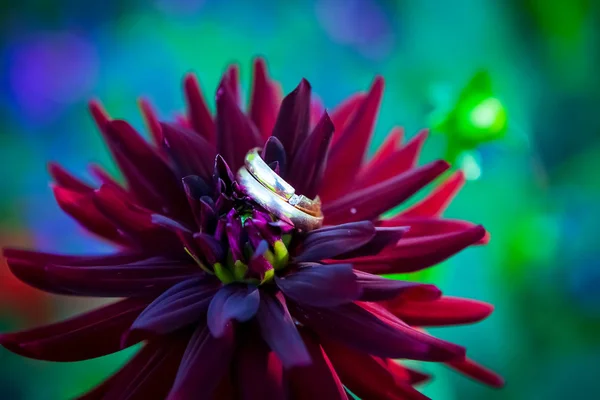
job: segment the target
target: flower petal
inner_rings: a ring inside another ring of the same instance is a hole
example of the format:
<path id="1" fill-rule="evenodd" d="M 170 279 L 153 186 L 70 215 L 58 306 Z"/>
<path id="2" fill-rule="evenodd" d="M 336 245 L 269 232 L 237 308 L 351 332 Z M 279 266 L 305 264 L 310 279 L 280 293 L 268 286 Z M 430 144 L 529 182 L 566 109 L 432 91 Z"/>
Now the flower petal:
<path id="1" fill-rule="evenodd" d="M 59 165 L 55 163 L 48 163 L 48 169 L 50 174 L 58 186 L 66 189 L 72 191 L 79 193 L 85 193 L 93 191 L 93 187 L 85 183 L 79 179 L 72 175 Z"/>
<path id="2" fill-rule="evenodd" d="M 260 336 L 252 331 L 246 331 L 244 334 L 245 340 L 239 345 L 234 359 L 232 363 L 233 367 L 233 373 L 240 399 L 245 400 L 259 400 L 264 399 L 283 400 L 287 399 L 284 383 L 283 370 L 281 362 L 275 353 L 269 349 Z"/>
<path id="3" fill-rule="evenodd" d="M 262 141 L 260 136 L 255 127 L 240 109 L 233 96 L 226 77 L 224 77 L 217 91 L 216 99 L 217 111 L 217 148 L 218 152 L 225 160 L 233 170 L 237 171 L 237 169 L 243 165 L 246 153 L 251 149 L 260 145 Z"/>
<path id="4" fill-rule="evenodd" d="M 125 399 L 132 400 L 144 400 L 152 398 L 162 399 L 167 396 L 174 380 L 176 371 L 182 357 L 189 335 L 170 335 L 158 340 L 154 340 L 146 345 L 128 362 L 115 374 L 95 388 L 77 399 L 82 400 Z"/>
<path id="5" fill-rule="evenodd" d="M 80 315 L 64 321 L 25 331 L 0 335 L 0 344 L 11 351 L 26 357 L 49 361 L 79 361 L 98 357 L 121 350 L 120 337 L 135 319 L 148 303 L 149 299 L 133 298 L 123 300 Z"/>
<path id="6" fill-rule="evenodd" d="M 196 76 L 192 74 L 188 74 L 184 80 L 184 88 L 188 110 L 187 115 L 190 122 L 191 128 L 207 141 L 213 145 L 216 143 L 215 125 L 214 123 L 203 96 Z"/>
<path id="7" fill-rule="evenodd" d="M 123 337 L 123 343 L 128 343 L 131 338 L 137 338 L 144 334 L 163 335 L 175 331 L 198 321 L 206 312 L 213 297 L 218 290 L 218 286 L 214 279 L 192 278 L 174 285 L 153 301 L 138 317 L 133 323 L 126 336 Z"/>
<path id="8" fill-rule="evenodd" d="M 327 156 L 334 129 L 334 127 L 326 111 L 312 132 L 302 144 L 300 145 L 292 162 L 292 166 L 286 178 L 291 185 L 296 189 L 296 193 L 302 194 L 311 199 L 315 198 L 318 194 L 327 160 Z"/>
<path id="9" fill-rule="evenodd" d="M 331 149 L 324 178 L 325 183 L 320 194 L 324 202 L 328 201 L 337 197 L 350 185 L 357 175 L 366 153 L 368 144 L 373 131 L 383 91 L 384 83 L 382 77 L 376 77 L 368 93 L 360 106 L 353 115 L 351 120 L 343 130 L 339 139 L 334 144 Z"/>
<path id="10" fill-rule="evenodd" d="M 190 340 L 184 354 L 172 388 L 167 400 L 189 400 L 197 399 L 199 394 L 206 398 L 211 398 L 212 394 L 229 368 L 234 348 L 234 334 L 231 328 L 221 338 L 216 338 L 211 335 L 208 326 L 200 325 L 196 330 Z"/>
<path id="11" fill-rule="evenodd" d="M 296 262 L 302 262 L 319 261 L 329 258 L 333 258 L 352 251 L 361 247 L 368 243 L 374 238 L 376 231 L 372 223 L 368 221 L 361 221 L 326 227 L 315 230 L 307 234 L 303 243 L 303 248 L 300 253 L 295 259 Z"/>
<path id="12" fill-rule="evenodd" d="M 354 188 L 364 188 L 387 180 L 403 173 L 415 167 L 419 154 L 428 134 L 428 130 L 423 130 L 401 148 L 396 150 L 384 160 L 374 165 L 369 164 L 364 168 L 362 168 L 360 174 L 355 181 Z"/>
<path id="13" fill-rule="evenodd" d="M 401 213 L 401 216 L 406 217 L 431 217 L 440 216 L 450 203 L 451 201 L 465 183 L 465 177 L 463 171 L 457 171 L 449 177 L 441 184 L 437 187 L 425 198 L 413 206 Z"/>
<path id="14" fill-rule="evenodd" d="M 296 400 L 311 400 L 316 399 L 347 400 L 348 397 L 340 380 L 335 370 L 328 357 L 322 349 L 315 336 L 307 332 L 303 332 L 302 336 L 312 360 L 311 364 L 307 366 L 292 368 L 288 373 L 290 390 Z"/>
<path id="15" fill-rule="evenodd" d="M 366 93 L 357 93 L 342 102 L 334 108 L 331 118 L 335 127 L 335 131 L 332 142 L 334 144 L 338 141 L 348 124 L 352 119 L 355 113 L 361 105 L 366 97 Z"/>
<path id="16" fill-rule="evenodd" d="M 207 321 L 211 334 L 218 338 L 225 334 L 231 325 L 233 320 L 241 322 L 246 322 L 256 315 L 260 304 L 260 293 L 257 288 L 247 285 L 230 284 L 221 288 L 213 298 L 208 309 Z"/>
<path id="17" fill-rule="evenodd" d="M 282 277 L 275 277 L 275 281 L 277 285 L 286 296 L 299 303 L 319 307 L 333 307 L 351 302 L 358 299 L 361 295 L 360 287 L 354 274 L 351 264 L 335 264 L 331 265 L 310 265 L 302 266 L 296 270 Z"/>
<path id="18" fill-rule="evenodd" d="M 471 359 L 465 358 L 466 359 L 448 362 L 447 365 L 461 373 L 475 380 L 490 386 L 497 388 L 503 387 L 505 383 L 502 377 L 490 370 L 478 364 Z"/>
<path id="19" fill-rule="evenodd" d="M 290 314 L 282 295 L 279 293 L 274 296 L 263 294 L 257 315 L 257 319 L 260 327 L 262 337 L 269 346 L 278 356 L 285 368 L 307 365 L 311 362 L 311 358 Z"/>
<path id="20" fill-rule="evenodd" d="M 264 139 L 270 136 L 275 125 L 279 105 L 267 74 L 267 69 L 263 59 L 257 58 L 254 63 L 253 74 L 253 81 L 250 105 L 250 110 L 249 114 L 251 118 Z"/>
<path id="21" fill-rule="evenodd" d="M 156 146 L 160 147 L 163 140 L 163 136 L 161 127 L 157 115 L 150 102 L 147 99 L 141 98 L 138 101 L 139 106 L 143 115 L 147 128 L 150 132 L 153 140 Z"/>
<path id="22" fill-rule="evenodd" d="M 411 382 L 407 379 L 408 374 L 403 367 L 388 359 L 382 359 L 360 352 L 331 340 L 323 340 L 322 345 L 345 385 L 360 398 L 374 400 L 402 400 L 409 399 L 420 400 L 429 399 L 412 387 Z"/>
<path id="23" fill-rule="evenodd" d="M 410 170 L 400 175 L 375 185 L 363 189 L 352 191 L 333 202 L 323 205 L 323 212 L 326 224 L 335 224 L 354 221 L 375 219 L 386 211 L 396 206 L 406 200 L 449 168 L 449 164 L 444 161 L 436 161 L 421 167 Z"/>
<path id="24" fill-rule="evenodd" d="M 404 129 L 400 127 L 395 127 L 386 137 L 384 141 L 381 146 L 379 146 L 376 152 L 373 156 L 362 168 L 362 170 L 370 170 L 375 168 L 379 168 L 379 164 L 386 162 L 387 158 L 392 155 L 395 151 L 400 145 L 403 139 L 404 135 Z"/>
<path id="25" fill-rule="evenodd" d="M 422 283 L 389 279 L 356 270 L 354 272 L 358 284 L 362 290 L 361 301 L 375 301 L 375 302 L 397 298 L 416 300 L 430 300 L 440 298 L 441 292 L 436 286 Z"/>
<path id="26" fill-rule="evenodd" d="M 446 296 L 432 301 L 412 301 L 404 299 L 400 299 L 394 300 L 386 304 L 386 308 L 392 313 L 407 323 L 414 326 L 441 326 L 467 324 L 478 322 L 488 317 L 493 311 L 493 306 L 490 304 L 474 300 Z"/>
<path id="27" fill-rule="evenodd" d="M 280 140 L 286 150 L 287 160 L 293 160 L 296 152 L 305 140 L 308 134 L 310 119 L 310 109 L 311 85 L 303 78 L 299 85 L 289 94 L 282 101 L 272 135 Z"/>
<path id="28" fill-rule="evenodd" d="M 396 318 L 384 309 L 372 303 L 352 303 L 332 308 L 314 308 L 306 306 L 293 305 L 292 311 L 295 318 L 324 337 L 336 340 L 375 356 L 394 358 L 403 358 L 427 361 L 444 361 L 464 356 L 464 349 L 459 346 L 434 338 L 412 328 Z"/>
<path id="29" fill-rule="evenodd" d="M 285 178 L 288 165 L 287 164 L 288 160 L 287 159 L 286 151 L 281 142 L 276 137 L 272 136 L 267 139 L 262 151 L 261 156 L 266 163 L 271 165 L 275 163 L 279 166 L 279 175 Z"/>
<path id="30" fill-rule="evenodd" d="M 162 145 L 166 152 L 170 157 L 177 169 L 178 178 L 182 178 L 189 175 L 197 175 L 207 180 L 211 177 L 216 153 L 214 146 L 201 136 L 192 131 L 173 124 L 161 123 L 162 130 L 164 138 Z"/>
<path id="31" fill-rule="evenodd" d="M 353 263 L 356 269 L 375 274 L 405 273 L 417 271 L 439 263 L 467 247 L 480 241 L 485 235 L 486 231 L 482 226 L 475 226 L 469 229 L 445 234 L 401 239 L 395 247 L 386 249 L 378 255 L 358 258 L 346 261 Z"/>

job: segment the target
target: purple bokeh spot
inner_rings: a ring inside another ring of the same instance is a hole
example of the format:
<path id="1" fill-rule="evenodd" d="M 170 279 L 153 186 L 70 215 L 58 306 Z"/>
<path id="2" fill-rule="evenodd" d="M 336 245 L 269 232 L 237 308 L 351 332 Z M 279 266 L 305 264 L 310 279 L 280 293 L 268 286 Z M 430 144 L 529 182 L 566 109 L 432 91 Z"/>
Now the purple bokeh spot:
<path id="1" fill-rule="evenodd" d="M 42 122 L 47 120 L 68 105 L 88 95 L 95 83 L 98 67 L 98 58 L 94 47 L 84 39 L 70 33 L 44 33 L 30 38 L 19 44 L 11 60 L 10 71 L 10 79 L 11 87 L 18 103 L 28 118 Z"/>
<path id="2" fill-rule="evenodd" d="M 377 2 L 369 0 L 319 0 L 316 4 L 316 14 L 322 26 L 333 40 L 353 47 L 365 57 L 373 59 L 380 59 L 390 55 L 394 44 L 394 36 L 388 20 L 385 13 Z"/>

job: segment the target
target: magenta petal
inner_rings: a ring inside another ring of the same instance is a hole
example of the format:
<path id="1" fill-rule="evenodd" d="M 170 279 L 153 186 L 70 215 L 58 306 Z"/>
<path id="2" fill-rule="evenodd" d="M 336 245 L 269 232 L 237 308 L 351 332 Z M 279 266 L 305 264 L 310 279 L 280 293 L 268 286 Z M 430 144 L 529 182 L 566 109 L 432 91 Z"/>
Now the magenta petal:
<path id="1" fill-rule="evenodd" d="M 285 149 L 280 141 L 276 137 L 272 136 L 267 139 L 262 151 L 261 156 L 266 163 L 270 165 L 276 163 L 279 169 L 279 175 L 285 178 L 287 170 L 287 157 Z"/>
<path id="2" fill-rule="evenodd" d="M 358 304 L 353 303 L 331 308 L 314 308 L 294 305 L 293 314 L 300 322 L 309 327 L 319 334 L 376 356 L 394 358 L 403 358 L 427 361 L 445 361 L 463 356 L 465 350 L 460 347 L 434 338 L 412 328 L 384 310 L 376 308 L 374 304 L 368 303 Z M 377 315 L 371 312 L 377 310 Z M 369 306 L 370 310 L 364 309 Z"/>
<path id="3" fill-rule="evenodd" d="M 207 141 L 214 145 L 216 141 L 215 129 L 215 125 L 202 94 L 197 78 L 194 75 L 190 74 L 185 77 L 184 86 L 188 110 L 187 115 L 192 129 Z"/>
<path id="4" fill-rule="evenodd" d="M 253 83 L 250 104 L 250 117 L 258 129 L 265 138 L 271 135 L 277 116 L 278 107 L 277 100 L 268 78 L 265 63 L 263 59 L 257 59 L 254 64 L 253 77 Z"/>
<path id="5" fill-rule="evenodd" d="M 213 164 L 216 153 L 213 145 L 194 132 L 173 124 L 161 123 L 164 139 L 163 146 L 177 168 L 178 176 L 183 177 L 190 175 L 197 175 L 206 179 L 210 177 L 212 173 Z"/>
<path id="6" fill-rule="evenodd" d="M 57 264 L 73 266 L 118 265 L 141 261 L 147 259 L 147 257 L 133 252 L 123 252 L 110 254 L 94 255 L 70 255 L 49 253 L 36 251 L 12 248 L 5 248 L 2 255 L 9 260 L 17 260 L 35 264 Z"/>
<path id="7" fill-rule="evenodd" d="M 93 191 L 93 188 L 79 179 L 72 175 L 59 165 L 55 163 L 49 163 L 48 168 L 50 174 L 56 183 L 60 186 L 66 189 L 80 193 L 84 193 Z"/>
<path id="8" fill-rule="evenodd" d="M 309 83 L 303 78 L 299 85 L 289 94 L 284 98 L 281 104 L 277 120 L 272 135 L 280 140 L 286 151 L 288 160 L 293 160 L 297 150 L 307 137 L 310 120 L 310 104 L 311 88 Z"/>
<path id="9" fill-rule="evenodd" d="M 84 400 L 126 399 L 131 400 L 164 399 L 168 394 L 174 380 L 176 371 L 182 357 L 188 337 L 187 335 L 171 335 L 159 340 L 154 340 L 142 347 L 142 349 L 115 374 L 92 390 L 76 400 Z"/>
<path id="10" fill-rule="evenodd" d="M 327 355 L 323 350 L 317 340 L 318 339 L 311 334 L 305 332 L 302 336 L 312 360 L 311 364 L 307 366 L 293 368 L 287 373 L 289 381 L 290 389 L 295 400 L 312 400 L 317 399 L 346 400 L 349 398 L 346 394 L 345 389 Z"/>
<path id="11" fill-rule="evenodd" d="M 327 156 L 332 136 L 334 131 L 334 127 L 327 113 L 325 112 L 312 132 L 299 148 L 292 162 L 290 172 L 286 178 L 291 185 L 296 188 L 296 193 L 302 194 L 312 199 L 316 197 L 319 191 L 327 160 Z"/>
<path id="12" fill-rule="evenodd" d="M 216 338 L 211 335 L 208 326 L 200 325 L 193 334 L 185 351 L 171 391 L 167 400 L 197 400 L 200 393 L 203 397 L 210 399 L 224 374 L 229 370 L 234 346 L 234 338 L 233 329 L 228 329 L 225 335 L 220 338 Z"/>
<path id="13" fill-rule="evenodd" d="M 275 277 L 276 284 L 287 297 L 299 303 L 319 307 L 332 307 L 351 302 L 358 299 L 361 295 L 361 289 L 353 272 L 352 264 L 334 264 L 332 265 L 326 265 L 302 266 L 296 270 L 282 277 Z"/>
<path id="14" fill-rule="evenodd" d="M 493 311 L 493 306 L 484 302 L 468 299 L 458 298 L 447 296 L 431 301 L 408 301 L 400 299 L 396 301 L 392 301 L 387 305 L 387 309 L 392 313 L 407 323 L 414 326 L 441 326 L 467 324 L 478 322 L 488 317 Z"/>
<path id="15" fill-rule="evenodd" d="M 123 338 L 124 342 L 128 342 L 132 337 L 136 337 L 141 334 L 163 335 L 177 330 L 191 324 L 196 323 L 207 310 L 212 299 L 218 289 L 217 281 L 212 279 L 192 278 L 172 286 L 157 298 L 142 312 L 131 326 L 130 333 L 127 338 Z"/>
<path id="16" fill-rule="evenodd" d="M 362 290 L 361 301 L 380 301 L 393 299 L 399 297 L 417 300 L 432 300 L 441 297 L 441 292 L 435 285 L 423 284 L 416 282 L 403 281 L 384 278 L 380 276 L 367 273 L 356 270 L 354 272 L 358 284 Z"/>
<path id="17" fill-rule="evenodd" d="M 218 338 L 225 334 L 232 324 L 233 320 L 241 322 L 246 322 L 256 315 L 260 302 L 260 293 L 258 289 L 249 285 L 235 284 L 230 284 L 221 288 L 213 298 L 208 309 L 207 321 L 211 334 Z"/>
<path id="18" fill-rule="evenodd" d="M 363 189 L 352 191 L 340 198 L 330 203 L 324 205 L 323 210 L 326 224 L 336 224 L 345 222 L 375 219 L 385 212 L 406 200 L 449 168 L 449 164 L 444 161 L 436 161 L 421 167 L 410 170 L 402 174 L 375 185 Z"/>
<path id="19" fill-rule="evenodd" d="M 288 310 L 282 295 L 280 293 L 274 296 L 266 294 L 262 295 L 257 317 L 263 339 L 269 346 L 279 357 L 285 368 L 307 365 L 312 361 L 304 343 Z"/>
<path id="20" fill-rule="evenodd" d="M 148 299 L 141 299 L 131 298 L 114 303 L 64 321 L 25 331 L 0 335 L 0 344 L 12 351 L 23 356 L 36 359 L 51 361 L 79 361 L 98 357 L 121 350 L 120 340 L 121 336 L 148 303 Z"/>
<path id="21" fill-rule="evenodd" d="M 500 388 L 504 386 L 504 380 L 501 376 L 469 359 L 465 358 L 466 359 L 448 362 L 447 365 L 465 375 L 477 381 L 496 388 Z"/>
<path id="22" fill-rule="evenodd" d="M 300 253 L 295 259 L 296 262 L 303 262 L 320 261 L 324 259 L 331 258 L 347 253 L 359 248 L 368 243 L 372 240 L 376 233 L 375 228 L 371 222 L 367 221 L 362 221 L 321 228 L 308 233 L 303 243 L 303 248 Z"/>
<path id="23" fill-rule="evenodd" d="M 261 400 L 265 399 L 282 400 L 287 400 L 286 389 L 284 386 L 282 364 L 275 353 L 267 346 L 259 335 L 255 335 L 251 332 L 245 331 L 244 335 L 246 338 L 238 348 L 233 363 L 233 371 L 239 394 L 241 400 Z"/>
<path id="24" fill-rule="evenodd" d="M 262 141 L 260 136 L 255 127 L 239 108 L 227 83 L 225 78 L 220 85 L 216 95 L 217 115 L 217 149 L 219 153 L 233 170 L 237 171 L 237 169 L 243 165 L 245 155 L 251 149 L 260 145 Z"/>

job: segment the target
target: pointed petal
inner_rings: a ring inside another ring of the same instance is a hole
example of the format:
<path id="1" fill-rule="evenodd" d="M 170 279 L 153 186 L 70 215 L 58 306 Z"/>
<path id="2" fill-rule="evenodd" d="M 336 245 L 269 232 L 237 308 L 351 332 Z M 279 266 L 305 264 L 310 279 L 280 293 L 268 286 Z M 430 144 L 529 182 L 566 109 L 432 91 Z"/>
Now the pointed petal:
<path id="1" fill-rule="evenodd" d="M 267 139 L 267 140 L 263 148 L 261 156 L 265 162 L 270 165 L 276 162 L 279 168 L 279 172 L 278 175 L 285 177 L 288 168 L 287 161 L 286 151 L 281 142 L 276 137 L 272 136 Z"/>
<path id="2" fill-rule="evenodd" d="M 187 129 L 171 124 L 162 123 L 161 125 L 164 137 L 163 145 L 165 150 L 177 168 L 178 177 L 184 177 L 190 175 L 197 175 L 207 180 L 212 176 L 214 161 L 216 155 L 214 146 L 202 137 Z"/>
<path id="3" fill-rule="evenodd" d="M 296 189 L 296 193 L 304 195 L 313 200 L 318 193 L 326 164 L 329 147 L 334 129 L 333 125 L 327 113 L 325 112 L 311 134 L 300 146 L 292 163 L 292 166 L 286 178 L 291 185 Z"/>
<path id="4" fill-rule="evenodd" d="M 73 218 L 86 229 L 99 236 L 117 243 L 123 244 L 128 242 L 126 238 L 121 234 L 115 225 L 98 210 L 93 200 L 93 194 L 90 192 L 78 192 L 58 186 L 53 186 L 52 189 L 57 203 L 62 210 Z"/>
<path id="5" fill-rule="evenodd" d="M 356 277 L 353 272 L 351 264 L 334 264 L 328 265 L 302 266 L 296 270 L 282 277 L 275 277 L 276 284 L 286 296 L 299 303 L 319 307 L 334 307 L 343 304 L 349 303 L 359 298 L 361 294 L 360 286 L 357 283 Z"/>
<path id="6" fill-rule="evenodd" d="M 379 168 L 379 164 L 386 162 L 387 158 L 393 154 L 400 145 L 404 136 L 404 129 L 399 127 L 395 127 L 385 139 L 382 145 L 378 148 L 376 152 L 370 160 L 362 168 L 363 171 L 368 170 L 375 168 Z"/>
<path id="7" fill-rule="evenodd" d="M 332 144 L 335 144 L 339 139 L 354 115 L 366 98 L 366 93 L 358 93 L 345 100 L 333 109 L 331 118 L 335 128 L 335 132 L 332 140 Z"/>
<path id="8" fill-rule="evenodd" d="M 49 163 L 48 166 L 49 172 L 56 184 L 61 187 L 68 190 L 76 192 L 81 194 L 90 192 L 94 190 L 91 186 L 77 178 L 71 174 L 59 165 L 55 163 Z"/>
<path id="9" fill-rule="evenodd" d="M 227 68 L 226 73 L 231 91 L 232 95 L 238 106 L 241 106 L 240 88 L 239 79 L 239 65 L 233 64 Z"/>
<path id="10" fill-rule="evenodd" d="M 272 296 L 264 293 L 261 297 L 261 303 L 257 314 L 257 318 L 263 339 L 278 356 L 285 368 L 296 366 L 308 365 L 311 361 L 308 351 L 299 333 L 291 316 L 281 293 L 276 294 L 278 295 Z"/>
<path id="11" fill-rule="evenodd" d="M 290 390 L 294 395 L 294 400 L 312 400 L 317 399 L 346 400 L 348 399 L 343 386 L 333 366 L 314 335 L 304 332 L 302 336 L 312 360 L 312 363 L 308 366 L 292 368 L 288 373 Z"/>
<path id="12" fill-rule="evenodd" d="M 148 299 L 126 299 L 77 316 L 64 321 L 25 331 L 0 335 L 0 344 L 11 351 L 26 357 L 50 361 L 79 361 L 98 357 L 121 350 L 120 340 L 122 333 L 126 330 L 148 303 Z"/>
<path id="13" fill-rule="evenodd" d="M 373 131 L 383 91 L 384 84 L 382 77 L 377 77 L 373 83 L 368 94 L 354 114 L 352 119 L 344 129 L 339 140 L 332 146 L 329 157 L 324 179 L 325 184 L 320 194 L 324 202 L 328 201 L 337 197 L 350 185 L 357 175 L 366 153 L 368 144 Z"/>
<path id="14" fill-rule="evenodd" d="M 163 141 L 162 130 L 156 113 L 151 104 L 147 99 L 141 98 L 138 102 L 146 124 L 147 128 L 150 132 L 153 140 L 156 146 L 160 147 Z"/>
<path id="15" fill-rule="evenodd" d="M 303 243 L 303 247 L 299 255 L 295 259 L 296 262 L 301 262 L 320 261 L 324 259 L 331 258 L 350 252 L 363 246 L 371 241 L 375 235 L 376 231 L 372 223 L 368 221 L 360 221 L 317 229 L 307 234 Z"/>
<path id="16" fill-rule="evenodd" d="M 250 102 L 250 117 L 261 134 L 264 139 L 271 135 L 277 116 L 279 105 L 276 98 L 275 93 L 270 85 L 270 81 L 267 75 L 267 69 L 263 59 L 257 58 L 254 63 L 252 92 Z"/>
<path id="17" fill-rule="evenodd" d="M 213 297 L 219 288 L 215 279 L 192 278 L 175 284 L 154 300 L 138 317 L 133 323 L 127 333 L 123 338 L 123 343 L 129 343 L 132 339 L 136 341 L 149 335 L 163 335 L 169 333 L 198 322 L 206 312 Z"/>
<path id="18" fill-rule="evenodd" d="M 449 168 L 448 164 L 444 161 L 437 161 L 409 171 L 380 183 L 366 188 L 353 191 L 335 201 L 323 206 L 323 213 L 325 217 L 325 224 L 336 224 L 345 222 L 374 219 L 386 211 L 402 203 Z"/>
<path id="19" fill-rule="evenodd" d="M 104 265 L 109 266 L 135 262 L 147 259 L 147 256 L 132 252 L 122 252 L 109 254 L 93 255 L 70 255 L 49 253 L 36 251 L 13 248 L 5 248 L 2 255 L 8 260 L 18 260 L 36 264 L 58 264 L 74 266 L 85 266 Z"/>
<path id="20" fill-rule="evenodd" d="M 283 99 L 272 135 L 278 138 L 285 148 L 288 160 L 293 160 L 297 150 L 307 137 L 310 121 L 310 104 L 311 88 L 309 83 L 303 78 L 299 85 L 289 94 Z"/>
<path id="21" fill-rule="evenodd" d="M 388 302 L 386 308 L 392 313 L 407 323 L 414 326 L 441 326 L 467 324 L 478 322 L 488 317 L 493 311 L 493 305 L 475 300 L 451 297 L 446 296 L 432 301 L 412 301 L 405 299 L 399 299 Z"/>
<path id="22" fill-rule="evenodd" d="M 390 360 L 377 358 L 342 345 L 331 340 L 323 340 L 322 345 L 345 385 L 360 398 L 374 400 L 423 400 L 428 398 L 414 389 L 409 381 L 405 379 L 403 368 L 399 365 Z M 391 368 L 387 361 L 394 364 L 398 368 Z"/>
<path id="23" fill-rule="evenodd" d="M 355 181 L 354 187 L 357 188 L 367 187 L 387 180 L 403 173 L 415 167 L 419 154 L 428 134 L 428 130 L 423 130 L 403 147 L 394 151 L 389 157 L 374 165 L 368 164 L 365 168 L 361 169 L 360 175 Z"/>
<path id="24" fill-rule="evenodd" d="M 78 400 L 96 400 L 113 399 L 144 400 L 152 398 L 162 399 L 166 397 L 173 383 L 177 369 L 182 357 L 189 335 L 171 335 L 159 340 L 154 340 L 146 345 L 122 368 L 111 377 L 89 392 L 78 398 Z"/>
<path id="25" fill-rule="evenodd" d="M 184 88 L 188 110 L 187 115 L 188 119 L 193 130 L 196 132 L 210 144 L 215 145 L 216 141 L 215 126 L 214 122 L 211 116 L 203 96 L 196 76 L 192 74 L 188 74 L 184 80 Z"/>
<path id="26" fill-rule="evenodd" d="M 211 335 L 207 326 L 200 325 L 191 338 L 184 354 L 172 388 L 167 400 L 192 400 L 197 399 L 199 394 L 207 398 L 211 398 L 214 391 L 222 378 L 229 369 L 234 347 L 234 338 L 233 329 L 229 329 L 221 338 L 216 338 Z"/>
<path id="27" fill-rule="evenodd" d="M 461 373 L 475 380 L 492 387 L 499 388 L 503 387 L 505 382 L 501 376 L 469 359 L 465 358 L 466 359 L 448 362 L 447 365 Z"/>
<path id="28" fill-rule="evenodd" d="M 437 339 L 414 329 L 404 323 L 382 308 L 372 303 L 353 303 L 331 308 L 316 308 L 294 305 L 292 309 L 295 317 L 303 324 L 309 327 L 321 336 L 335 340 L 375 356 L 394 358 L 403 358 L 427 361 L 444 361 L 464 356 L 465 350 L 459 346 Z"/>
<path id="29" fill-rule="evenodd" d="M 213 298 L 208 309 L 207 321 L 211 334 L 218 338 L 225 334 L 231 327 L 233 321 L 246 322 L 255 316 L 258 310 L 260 302 L 260 293 L 257 288 L 246 285 L 230 284 L 221 288 Z"/>
<path id="30" fill-rule="evenodd" d="M 401 216 L 406 217 L 433 217 L 440 216 L 450 203 L 454 197 L 465 183 L 464 173 L 461 171 L 457 171 L 436 188 L 425 198 L 413 206 L 401 213 Z"/>
<path id="31" fill-rule="evenodd" d="M 380 276 L 367 273 L 356 270 L 353 272 L 356 276 L 358 284 L 362 290 L 361 301 L 377 301 L 390 300 L 396 298 L 416 300 L 432 300 L 441 297 L 441 292 L 435 285 L 423 284 L 416 282 L 403 281 L 384 278 Z"/>
<path id="32" fill-rule="evenodd" d="M 460 231 L 437 235 L 401 239 L 395 247 L 386 249 L 378 255 L 358 258 L 348 261 L 353 263 L 356 269 L 375 274 L 404 273 L 417 271 L 432 266 L 441 262 L 469 246 L 475 244 L 485 236 L 486 230 L 481 226 L 474 227 Z"/>
<path id="33" fill-rule="evenodd" d="M 216 95 L 217 115 L 217 151 L 225 160 L 233 170 L 237 171 L 237 169 L 243 165 L 246 153 L 251 149 L 260 145 L 262 141 L 259 133 L 251 122 L 240 109 L 236 103 L 226 78 L 224 78 L 220 85 Z"/>
<path id="34" fill-rule="evenodd" d="M 233 374 L 237 383 L 239 398 L 243 400 L 260 400 L 264 399 L 283 400 L 287 399 L 283 378 L 283 370 L 281 362 L 276 355 L 264 342 L 260 336 L 251 331 L 244 334 L 246 338 L 241 344 L 237 350 L 233 364 Z"/>

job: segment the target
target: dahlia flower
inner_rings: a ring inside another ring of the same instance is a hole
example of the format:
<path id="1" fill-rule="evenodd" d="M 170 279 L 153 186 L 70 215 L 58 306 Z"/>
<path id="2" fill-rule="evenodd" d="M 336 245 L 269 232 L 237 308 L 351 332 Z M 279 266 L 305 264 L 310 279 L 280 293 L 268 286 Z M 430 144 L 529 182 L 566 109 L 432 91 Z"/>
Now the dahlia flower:
<path id="1" fill-rule="evenodd" d="M 161 122 L 146 100 L 140 104 L 153 141 L 149 143 L 126 121 L 111 119 L 97 101 L 90 104 L 91 113 L 124 177 L 123 185 L 98 166 L 90 167 L 100 188 L 76 178 L 56 164 L 50 164 L 54 194 L 60 207 L 89 231 L 114 244 L 114 254 L 77 256 L 13 249 L 3 251 L 13 273 L 24 282 L 44 291 L 61 295 L 115 297 L 121 300 L 59 323 L 25 331 L 0 335 L 0 344 L 18 354 L 40 360 L 71 362 L 103 356 L 142 342 L 141 350 L 117 373 L 80 398 L 87 399 L 266 399 L 348 399 L 350 392 L 364 399 L 426 399 L 414 386 L 430 378 L 395 361 L 405 359 L 440 362 L 490 386 L 502 386 L 500 377 L 467 358 L 463 347 L 432 337 L 421 328 L 477 322 L 491 314 L 492 306 L 476 301 L 444 296 L 434 285 L 387 279 L 382 274 L 418 271 L 440 262 L 467 247 L 488 240 L 484 227 L 467 222 L 443 219 L 439 215 L 464 181 L 460 171 L 452 174 L 420 202 L 388 220 L 380 217 L 449 170 L 446 161 L 436 161 L 419 167 L 414 164 L 427 133 L 423 132 L 402 146 L 402 131 L 395 129 L 372 158 L 365 158 L 383 91 L 383 78 L 376 78 L 367 93 L 354 95 L 329 114 L 311 99 L 311 87 L 306 80 L 281 100 L 277 84 L 268 77 L 263 60 L 255 61 L 250 102 L 245 112 L 241 106 L 237 68 L 229 67 L 216 92 L 216 116 L 211 116 L 195 76 L 188 75 L 183 82 L 188 112 L 173 122 Z M 321 200 L 324 226 L 310 231 L 301 230 L 268 212 L 243 191 L 235 176 L 249 150 L 260 146 L 262 159 L 301 194 Z"/>

